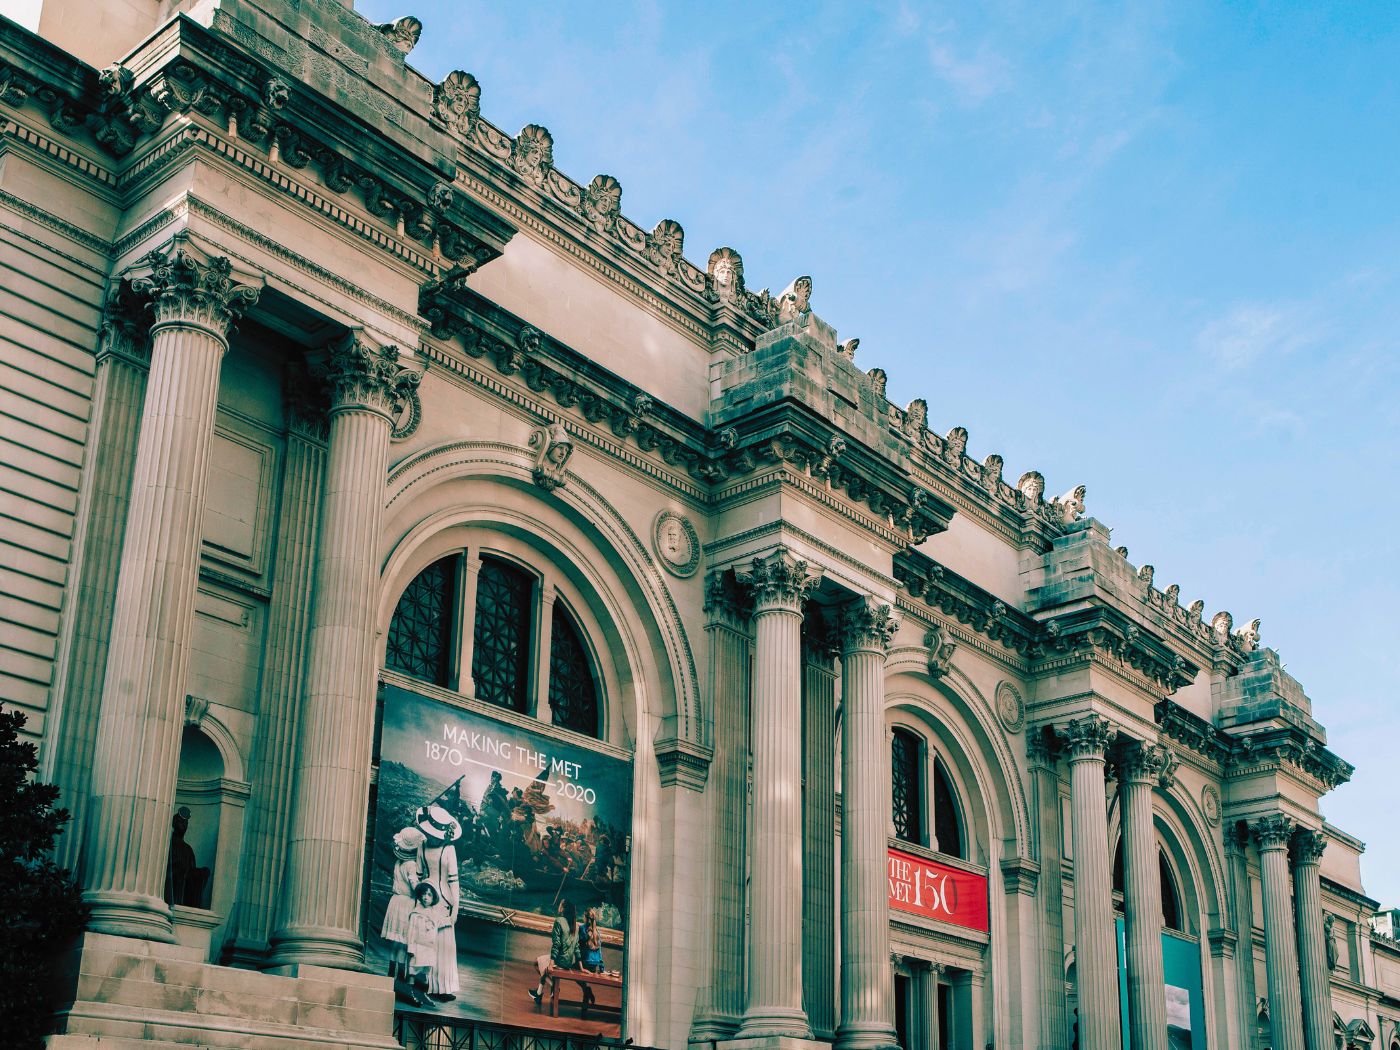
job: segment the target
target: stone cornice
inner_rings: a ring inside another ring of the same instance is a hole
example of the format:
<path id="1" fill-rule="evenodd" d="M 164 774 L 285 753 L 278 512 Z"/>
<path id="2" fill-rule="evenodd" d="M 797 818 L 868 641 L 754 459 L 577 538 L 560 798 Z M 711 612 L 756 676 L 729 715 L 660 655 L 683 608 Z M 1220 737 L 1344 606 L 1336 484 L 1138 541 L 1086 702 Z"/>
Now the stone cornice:
<path id="1" fill-rule="evenodd" d="M 1130 667 L 1168 693 L 1191 682 L 1200 669 L 1175 653 L 1158 638 L 1144 630 L 1125 614 L 1110 605 L 1093 605 L 1040 621 L 1042 629 L 1040 640 L 1046 657 L 1099 654 Z"/>
<path id="2" fill-rule="evenodd" d="M 1167 697 L 1157 703 L 1155 710 L 1155 720 L 1165 735 L 1216 765 L 1222 765 L 1228 760 L 1231 748 L 1230 737 L 1209 721 L 1194 714 Z"/>
<path id="3" fill-rule="evenodd" d="M 912 598 L 920 601 L 1023 656 L 1032 657 L 1044 652 L 1039 643 L 1041 631 L 1035 620 L 997 598 L 990 592 L 917 550 L 909 549 L 898 553 L 894 560 L 894 575 L 900 586 Z"/>

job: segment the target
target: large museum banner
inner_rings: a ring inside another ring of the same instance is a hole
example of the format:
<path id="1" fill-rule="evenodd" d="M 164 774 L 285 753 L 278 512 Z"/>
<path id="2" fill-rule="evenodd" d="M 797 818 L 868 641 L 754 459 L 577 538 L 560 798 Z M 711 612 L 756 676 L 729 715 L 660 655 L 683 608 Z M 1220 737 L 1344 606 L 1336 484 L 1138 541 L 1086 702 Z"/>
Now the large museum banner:
<path id="1" fill-rule="evenodd" d="M 632 793 L 631 762 L 394 687 L 386 685 L 369 875 L 367 946 L 371 966 L 394 977 L 402 1008 L 522 1026 L 616 1037 L 620 1035 Z"/>
<path id="2" fill-rule="evenodd" d="M 1200 944 L 1196 940 L 1165 930 L 1160 934 L 1164 966 L 1164 992 L 1166 1008 L 1167 1044 L 1169 1050 L 1201 1050 L 1207 1046 Z M 1119 988 L 1123 1050 L 1131 1050 L 1124 918 L 1117 916 L 1116 921 Z"/>
<path id="3" fill-rule="evenodd" d="M 888 851 L 889 904 L 891 909 L 908 912 L 982 932 L 989 932 L 988 883 L 986 877 L 916 856 L 891 847 Z"/>

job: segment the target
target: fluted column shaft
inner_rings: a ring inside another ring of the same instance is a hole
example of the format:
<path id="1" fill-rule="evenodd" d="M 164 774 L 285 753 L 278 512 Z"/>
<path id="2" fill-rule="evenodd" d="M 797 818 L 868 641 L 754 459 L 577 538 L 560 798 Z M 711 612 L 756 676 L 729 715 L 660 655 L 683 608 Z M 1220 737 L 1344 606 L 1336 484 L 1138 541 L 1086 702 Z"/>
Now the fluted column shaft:
<path id="1" fill-rule="evenodd" d="M 802 1002 L 802 841 L 800 716 L 802 601 L 818 577 L 788 551 L 783 549 L 755 561 L 746 581 L 754 588 L 755 660 L 752 706 L 752 760 L 753 794 L 749 900 L 748 1003 L 739 1033 L 740 1037 L 774 1036 L 812 1037 Z"/>
<path id="2" fill-rule="evenodd" d="M 1155 745 L 1133 744 L 1120 758 L 1125 907 L 1125 947 L 1129 1016 L 1129 1045 L 1137 1050 L 1168 1050 L 1164 963 L 1161 944 L 1162 902 L 1153 814 L 1153 791 L 1173 762 L 1169 750 Z"/>
<path id="3" fill-rule="evenodd" d="M 276 561 L 267 632 L 266 660 L 260 685 L 258 745 L 253 758 L 253 789 L 239 885 L 239 905 L 231 933 L 232 954 L 237 961 L 257 964 L 263 962 L 277 915 L 286 855 L 300 706 L 304 677 L 312 595 L 315 548 L 326 455 L 322 434 L 313 438 L 300 411 L 306 406 L 288 404 L 289 424 L 281 497 Z"/>
<path id="4" fill-rule="evenodd" d="M 1292 821 L 1280 815 L 1272 815 L 1256 821 L 1250 828 L 1259 852 L 1262 882 L 1267 985 L 1273 1050 L 1304 1050 L 1303 1026 L 1298 964 L 1293 925 L 1293 912 L 1289 882 L 1288 847 L 1293 827 Z"/>
<path id="5" fill-rule="evenodd" d="M 1330 1050 L 1332 1043 L 1331 984 L 1327 958 L 1320 878 L 1320 863 L 1326 844 L 1326 837 L 1320 832 L 1300 830 L 1293 837 L 1293 882 L 1295 898 L 1297 936 L 1302 995 L 1301 1000 L 1305 1034 L 1306 1050 Z"/>
<path id="6" fill-rule="evenodd" d="M 843 798 L 843 830 L 841 842 L 842 901 L 841 1014 L 835 1045 L 843 1050 L 866 1050 L 897 1045 L 892 1018 L 893 996 L 889 943 L 888 879 L 889 765 L 884 706 L 884 653 L 899 624 L 890 607 L 864 597 L 844 608 L 841 621 L 843 722 L 842 778 Z"/>
<path id="7" fill-rule="evenodd" d="M 813 625 L 821 622 L 819 612 L 809 612 L 805 626 L 810 629 L 806 647 L 803 736 L 804 883 L 803 888 L 804 966 L 804 996 L 809 1022 L 817 1039 L 832 1039 L 836 1023 L 835 923 L 836 843 L 835 830 L 836 708 L 834 660 L 824 632 Z"/>
<path id="8" fill-rule="evenodd" d="M 1113 734 L 1109 721 L 1092 715 L 1070 722 L 1065 737 L 1071 771 L 1074 903 L 1080 1046 L 1082 1050 L 1121 1050 L 1121 1030 L 1118 999 L 1115 934 L 1113 921 L 1105 777 L 1105 750 Z"/>
<path id="9" fill-rule="evenodd" d="M 84 896 L 91 908 L 90 927 L 98 932 L 171 940 L 170 910 L 163 898 L 184 711 L 209 455 L 216 410 L 219 375 L 229 323 L 258 292 L 233 284 L 227 259 L 206 260 L 178 245 L 173 251 L 154 253 L 147 262 L 151 274 L 132 280 L 133 289 L 150 300 L 153 312 L 151 360 L 113 610 L 113 622 L 93 762 L 91 797 L 84 848 Z"/>
<path id="10" fill-rule="evenodd" d="M 394 348 L 374 350 L 353 336 L 332 350 L 328 364 L 332 393 L 326 471 L 313 576 L 314 594 L 295 778 L 296 782 L 281 924 L 273 938 L 273 964 L 306 963 L 343 967 L 359 966 L 363 952 L 358 926 L 375 689 L 373 660 L 375 595 L 378 587 L 377 553 L 392 419 L 418 377 L 399 366 Z"/>
<path id="11" fill-rule="evenodd" d="M 55 858 L 60 866 L 74 870 L 80 867 L 102 690 L 135 460 L 148 363 L 148 334 L 124 283 L 107 299 L 101 342 L 97 351 L 92 408 L 87 431 L 88 460 L 82 473 L 64 619 L 57 657 L 50 728 L 38 777 L 60 787 L 60 802 L 71 814 L 70 824 L 55 846 Z"/>

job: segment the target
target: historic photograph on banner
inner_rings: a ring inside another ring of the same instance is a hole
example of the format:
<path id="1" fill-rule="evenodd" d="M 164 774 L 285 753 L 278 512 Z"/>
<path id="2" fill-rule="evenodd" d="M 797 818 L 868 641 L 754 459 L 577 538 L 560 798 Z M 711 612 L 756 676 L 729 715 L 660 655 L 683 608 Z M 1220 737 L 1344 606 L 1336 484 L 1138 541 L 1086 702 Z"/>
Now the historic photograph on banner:
<path id="1" fill-rule="evenodd" d="M 376 971 L 393 975 L 402 1007 L 505 1024 L 611 1036 L 620 1036 L 632 791 L 631 762 L 387 685 L 385 691 L 367 917 L 369 963 Z"/>

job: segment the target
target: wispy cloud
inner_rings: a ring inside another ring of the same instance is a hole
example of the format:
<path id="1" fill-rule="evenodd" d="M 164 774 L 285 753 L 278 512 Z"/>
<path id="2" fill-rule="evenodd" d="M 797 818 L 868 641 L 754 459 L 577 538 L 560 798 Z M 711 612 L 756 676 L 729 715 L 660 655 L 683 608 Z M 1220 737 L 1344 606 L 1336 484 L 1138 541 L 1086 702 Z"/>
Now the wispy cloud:
<path id="1" fill-rule="evenodd" d="M 1241 303 L 1232 307 L 1223 315 L 1206 324 L 1197 337 L 1198 349 L 1229 371 L 1244 368 L 1266 358 L 1277 358 L 1317 341 L 1320 333 L 1316 321 L 1304 307 L 1288 303 Z"/>
<path id="2" fill-rule="evenodd" d="M 970 52 L 960 52 L 944 38 L 936 36 L 930 40 L 929 49 L 930 60 L 935 73 L 949 85 L 964 105 L 975 106 L 1009 89 L 1012 83 L 1010 65 L 1006 59 L 983 42 Z"/>

